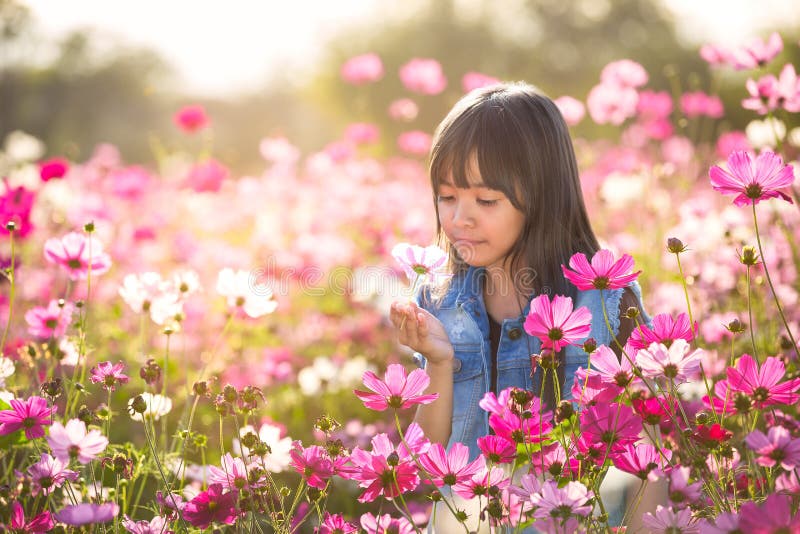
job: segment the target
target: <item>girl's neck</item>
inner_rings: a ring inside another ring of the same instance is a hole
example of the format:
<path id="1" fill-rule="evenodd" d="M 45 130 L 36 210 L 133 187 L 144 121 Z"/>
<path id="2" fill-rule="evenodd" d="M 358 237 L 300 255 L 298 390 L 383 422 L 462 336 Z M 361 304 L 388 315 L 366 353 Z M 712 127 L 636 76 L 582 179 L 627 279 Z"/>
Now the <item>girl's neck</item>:
<path id="1" fill-rule="evenodd" d="M 484 302 L 489 316 L 501 325 L 503 320 L 517 318 L 523 313 L 529 299 L 528 295 L 522 295 L 509 271 L 505 268 L 495 267 L 487 267 L 483 287 Z"/>

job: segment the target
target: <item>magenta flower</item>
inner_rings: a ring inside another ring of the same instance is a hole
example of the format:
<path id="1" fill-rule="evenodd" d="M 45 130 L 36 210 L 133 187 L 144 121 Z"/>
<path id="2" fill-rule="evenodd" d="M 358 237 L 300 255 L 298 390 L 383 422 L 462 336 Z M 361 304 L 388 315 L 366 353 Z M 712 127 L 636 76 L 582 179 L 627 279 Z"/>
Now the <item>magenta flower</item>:
<path id="1" fill-rule="evenodd" d="M 167 528 L 168 524 L 167 519 L 161 516 L 155 516 L 150 521 L 142 520 L 136 521 L 125 515 L 121 525 L 131 534 L 167 534 L 173 532 Z"/>
<path id="2" fill-rule="evenodd" d="M 404 132 L 397 136 L 397 145 L 400 150 L 407 154 L 419 156 L 425 156 L 429 152 L 432 142 L 432 138 L 430 134 L 419 130 L 413 130 L 411 131 Z"/>
<path id="3" fill-rule="evenodd" d="M 193 133 L 202 129 L 209 125 L 210 121 L 203 106 L 199 105 L 188 105 L 183 107 L 174 114 L 173 121 L 178 128 L 187 133 Z"/>
<path id="4" fill-rule="evenodd" d="M 556 481 L 548 480 L 543 485 L 540 492 L 532 495 L 530 500 L 536 508 L 533 516 L 539 518 L 546 518 L 554 516 L 565 519 L 571 516 L 588 516 L 592 510 L 592 506 L 589 502 L 594 496 L 593 492 L 589 491 L 581 482 L 569 481 L 564 487 L 560 487 Z"/>
<path id="5" fill-rule="evenodd" d="M 666 448 L 663 452 L 665 456 L 662 455 L 656 447 L 648 443 L 642 443 L 636 444 L 630 443 L 626 443 L 617 451 L 612 454 L 613 465 L 622 471 L 632 474 L 644 481 L 646 480 L 655 481 L 663 474 L 663 470 L 668 468 L 667 460 L 671 457 L 671 451 Z"/>
<path id="6" fill-rule="evenodd" d="M 359 502 L 371 502 L 381 495 L 388 499 L 394 498 L 401 494 L 412 490 L 418 486 L 419 482 L 418 470 L 410 454 L 403 448 L 395 449 L 386 434 L 379 434 L 372 439 L 372 450 L 368 452 L 358 448 L 354 449 L 350 458 L 355 468 L 349 473 L 349 477 L 358 482 L 359 486 L 365 489 L 358 498 Z"/>
<path id="7" fill-rule="evenodd" d="M 71 526 L 80 526 L 89 524 L 106 523 L 113 520 L 119 512 L 119 506 L 113 502 L 101 503 L 103 504 L 85 503 L 81 503 L 67 506 L 55 514 L 57 520 Z"/>
<path id="8" fill-rule="evenodd" d="M 379 56 L 374 53 L 368 53 L 351 58 L 344 63 L 341 69 L 341 76 L 345 81 L 354 85 L 360 85 L 380 80 L 384 74 L 384 66 Z"/>
<path id="9" fill-rule="evenodd" d="M 743 531 L 739 529 L 739 518 L 736 513 L 728 512 L 723 512 L 716 517 L 710 520 L 702 520 L 699 524 L 699 534 L 741 534 Z"/>
<path id="10" fill-rule="evenodd" d="M 638 94 L 635 88 L 606 83 L 600 83 L 592 88 L 587 98 L 586 104 L 592 120 L 598 124 L 605 124 L 609 123 L 617 126 L 622 124 L 627 119 L 635 115 L 638 101 Z"/>
<path id="11" fill-rule="evenodd" d="M 31 213 L 36 194 L 22 186 L 14 187 L 9 186 L 7 182 L 3 181 L 4 190 L 0 195 L 0 235 L 8 235 L 9 231 L 6 228 L 6 224 L 11 221 L 15 222 L 17 226 L 15 233 L 16 237 L 25 238 L 33 229 L 33 225 L 31 221 Z"/>
<path id="12" fill-rule="evenodd" d="M 724 194 L 735 194 L 734 204 L 741 207 L 772 198 L 781 198 L 792 204 L 792 199 L 784 193 L 777 190 L 791 186 L 794 180 L 794 173 L 792 165 L 784 165 L 782 158 L 778 155 L 769 151 L 763 151 L 754 162 L 749 152 L 743 151 L 735 151 L 728 156 L 727 165 L 727 171 L 716 165 L 711 167 L 709 174 L 713 189 Z"/>
<path id="13" fill-rule="evenodd" d="M 792 499 L 790 495 L 773 493 L 768 495 L 765 502 L 759 505 L 753 502 L 746 502 L 741 505 L 739 512 L 739 528 L 743 534 L 766 534 L 795 533 L 800 532 L 800 512 L 792 515 L 791 509 Z"/>
<path id="14" fill-rule="evenodd" d="M 368 512 L 361 516 L 360 523 L 366 534 L 413 534 L 416 530 L 413 524 L 403 517 L 398 518 L 394 518 L 387 514 L 375 516 Z"/>
<path id="15" fill-rule="evenodd" d="M 479 72 L 472 71 L 465 73 L 462 79 L 462 89 L 466 94 L 476 89 L 496 84 L 500 82 L 499 79 Z"/>
<path id="16" fill-rule="evenodd" d="M 42 307 L 35 307 L 25 313 L 25 320 L 28 325 L 28 331 L 30 335 L 43 339 L 54 338 L 59 338 L 64 335 L 71 321 L 74 309 L 73 304 L 66 302 L 59 306 L 59 301 L 55 300 L 51 300 L 46 308 Z"/>
<path id="17" fill-rule="evenodd" d="M 580 425 L 582 436 L 590 440 L 607 445 L 615 445 L 628 442 L 633 442 L 637 440 L 642 430 L 642 420 L 634 412 L 632 408 L 621 404 L 598 404 L 587 408 L 580 413 Z"/>
<path id="18" fill-rule="evenodd" d="M 27 439 L 33 439 L 41 437 L 45 434 L 43 427 L 52 424 L 51 415 L 56 412 L 56 407 L 49 407 L 46 399 L 36 396 L 32 396 L 26 400 L 22 401 L 15 399 L 10 400 L 11 409 L 0 411 L 0 435 L 5 435 L 23 429 Z"/>
<path id="19" fill-rule="evenodd" d="M 336 470 L 334 465 L 324 448 L 314 445 L 304 448 L 299 442 L 295 442 L 294 447 L 290 453 L 291 459 L 290 465 L 303 477 L 310 486 L 320 489 L 324 489 L 327 485 L 327 481 L 335 474 Z"/>
<path id="20" fill-rule="evenodd" d="M 69 161 L 61 157 L 56 157 L 39 163 L 39 167 L 40 177 L 43 182 L 46 182 L 53 179 L 62 178 L 66 175 L 69 170 Z"/>
<path id="21" fill-rule="evenodd" d="M 757 429 L 746 436 L 745 443 L 760 456 L 755 460 L 757 464 L 767 467 L 773 467 L 779 464 L 783 469 L 790 471 L 800 465 L 800 439 L 793 439 L 789 431 L 781 426 L 772 426 L 766 435 Z"/>
<path id="22" fill-rule="evenodd" d="M 539 442 L 547 438 L 547 434 L 552 430 L 552 412 L 548 411 L 541 414 L 538 405 L 540 399 L 536 399 L 537 409 L 526 411 L 524 416 L 507 410 L 502 414 L 490 414 L 489 419 L 489 426 L 497 435 L 515 443 L 532 443 Z"/>
<path id="23" fill-rule="evenodd" d="M 234 523 L 237 515 L 236 510 L 237 497 L 235 492 L 224 493 L 221 484 L 211 484 L 206 491 L 202 492 L 184 506 L 183 513 L 184 519 L 192 525 L 201 529 L 206 529 L 213 523 L 230 525 Z"/>
<path id="24" fill-rule="evenodd" d="M 75 457 L 80 464 L 87 464 L 96 458 L 108 446 L 108 440 L 99 430 L 95 429 L 87 432 L 86 424 L 78 419 L 71 419 L 64 425 L 56 421 L 51 427 L 47 440 L 55 457 L 64 462 L 68 462 Z"/>
<path id="25" fill-rule="evenodd" d="M 649 348 L 640 350 L 637 354 L 637 364 L 641 369 L 643 376 L 651 378 L 660 378 L 665 377 L 677 384 L 684 382 L 697 375 L 699 371 L 702 357 L 704 352 L 701 348 L 690 351 L 691 347 L 684 339 L 677 339 L 668 348 L 660 343 L 652 343 Z"/>
<path id="26" fill-rule="evenodd" d="M 699 480 L 693 483 L 689 482 L 691 470 L 687 467 L 682 466 L 671 470 L 669 477 L 669 486 L 668 497 L 673 507 L 682 507 L 687 506 L 698 501 L 702 494 L 702 481 Z"/>
<path id="27" fill-rule="evenodd" d="M 638 87 L 646 84 L 649 78 L 647 73 L 643 66 L 638 63 L 628 59 L 623 59 L 608 63 L 601 71 L 601 82 L 605 84 L 610 84 L 625 87 Z"/>
<path id="28" fill-rule="evenodd" d="M 566 123 L 570 126 L 578 125 L 584 117 L 586 112 L 584 104 L 581 101 L 567 95 L 556 98 L 553 102 L 559 109 Z"/>
<path id="29" fill-rule="evenodd" d="M 684 534 L 696 533 L 699 532 L 698 526 L 692 517 L 690 509 L 686 508 L 676 511 L 671 508 L 667 508 L 661 505 L 657 505 L 655 515 L 649 512 L 645 514 L 642 519 L 643 524 L 647 526 L 652 534 L 669 534 L 677 532 Z"/>
<path id="30" fill-rule="evenodd" d="M 124 363 L 120 362 L 116 364 L 109 362 L 101 362 L 91 370 L 90 381 L 93 383 L 101 383 L 103 388 L 109 391 L 114 391 L 117 384 L 126 384 L 130 378 L 122 372 L 124 368 Z"/>
<path id="31" fill-rule="evenodd" d="M 690 325 L 689 318 L 686 313 L 681 313 L 675 318 L 668 314 L 658 314 L 652 318 L 652 329 L 646 325 L 642 324 L 638 328 L 634 329 L 630 337 L 630 342 L 633 348 L 638 349 L 648 348 L 654 342 L 664 344 L 667 348 L 677 339 L 683 339 L 690 343 L 694 338 L 692 325 Z M 694 331 L 698 330 L 696 321 L 694 327 Z"/>
<path id="32" fill-rule="evenodd" d="M 44 511 L 29 521 L 25 520 L 24 510 L 19 501 L 14 500 L 11 506 L 11 513 L 9 526 L 12 532 L 17 533 L 25 533 L 23 534 L 46 532 L 54 528 L 55 523 L 49 511 Z"/>
<path id="33" fill-rule="evenodd" d="M 89 274 L 96 276 L 107 272 L 111 266 L 111 258 L 103 250 L 102 244 L 95 238 L 72 231 L 60 239 L 52 238 L 47 240 L 44 247 L 45 258 L 50 262 L 61 266 L 66 270 L 70 279 L 75 280 L 86 279 Z"/>
<path id="34" fill-rule="evenodd" d="M 474 497 L 485 497 L 489 494 L 490 488 L 495 488 L 499 490 L 506 489 L 510 484 L 510 480 L 502 468 L 498 467 L 483 468 L 472 476 L 470 480 L 462 482 L 453 486 L 453 491 L 458 495 L 466 499 L 470 499 Z"/>
<path id="35" fill-rule="evenodd" d="M 626 350 L 630 358 L 622 356 L 621 360 L 617 358 L 616 354 L 606 345 L 600 345 L 591 356 L 591 374 L 599 376 L 604 383 L 611 384 L 621 388 L 625 387 L 637 380 L 633 373 L 631 358 L 636 364 L 638 351 Z"/>
<path id="36" fill-rule="evenodd" d="M 633 257 L 625 253 L 619 260 L 615 261 L 612 251 L 602 249 L 593 256 L 590 265 L 584 253 L 576 253 L 569 260 L 570 270 L 562 265 L 563 275 L 580 290 L 605 289 L 616 289 L 625 287 L 637 278 L 641 271 L 631 273 L 634 263 Z"/>
<path id="37" fill-rule="evenodd" d="M 354 525 L 346 521 L 342 515 L 338 514 L 331 514 L 326 511 L 324 515 L 323 520 L 317 530 L 317 534 L 352 534 L 358 532 L 358 528 Z"/>
<path id="38" fill-rule="evenodd" d="M 487 461 L 493 464 L 499 464 L 510 463 L 516 460 L 517 452 L 515 443 L 497 435 L 489 435 L 478 438 L 477 443 L 479 448 L 482 452 Z"/>
<path id="39" fill-rule="evenodd" d="M 750 397 L 757 409 L 776 404 L 794 404 L 800 397 L 797 392 L 800 387 L 800 378 L 796 378 L 783 382 L 779 381 L 784 378 L 785 368 L 784 363 L 776 357 L 767 357 L 760 368 L 750 355 L 744 354 L 737 362 L 735 367 L 727 368 L 728 386 L 731 392 L 741 392 Z"/>
<path id="40" fill-rule="evenodd" d="M 587 406 L 594 405 L 598 403 L 611 403 L 625 390 L 616 384 L 604 381 L 595 371 L 589 371 L 587 377 L 587 371 L 580 367 L 575 371 L 574 380 L 571 389 L 572 400 L 582 406 Z"/>
<path id="41" fill-rule="evenodd" d="M 41 491 L 45 496 L 48 495 L 61 486 L 67 480 L 74 481 L 80 475 L 76 472 L 65 468 L 68 464 L 46 453 L 42 453 L 39 461 L 28 468 L 27 473 L 30 475 L 32 483 L 32 494 L 36 495 Z"/>
<path id="42" fill-rule="evenodd" d="M 186 179 L 185 186 L 197 192 L 217 192 L 221 189 L 223 181 L 229 176 L 229 172 L 227 168 L 215 159 L 211 158 L 207 160 L 196 164 L 190 169 Z"/>
<path id="43" fill-rule="evenodd" d="M 399 71 L 399 75 L 402 83 L 409 90 L 413 92 L 425 95 L 435 95 L 441 93 L 447 87 L 447 81 L 442 70 L 440 63 L 434 59 L 414 58 L 402 66 Z"/>
<path id="44" fill-rule="evenodd" d="M 729 53 L 728 60 L 736 70 L 744 70 L 753 69 L 767 64 L 783 50 L 783 43 L 781 37 L 777 32 L 773 32 L 766 41 L 755 38 L 746 45 L 732 50 Z"/>
<path id="45" fill-rule="evenodd" d="M 423 369 L 416 369 L 407 375 L 404 367 L 399 364 L 390 364 L 387 369 L 382 382 L 372 371 L 366 371 L 363 375 L 363 384 L 374 393 L 357 390 L 353 391 L 364 403 L 367 408 L 382 412 L 388 408 L 399 409 L 405 409 L 418 404 L 429 404 L 438 398 L 438 393 L 424 395 L 420 394 L 429 386 L 430 379 Z"/>
<path id="46" fill-rule="evenodd" d="M 555 295 L 551 301 L 548 295 L 540 295 L 532 300 L 529 313 L 524 324 L 524 329 L 528 334 L 540 338 L 543 347 L 558 352 L 565 346 L 580 342 L 588 336 L 591 330 L 591 312 L 585 307 L 581 307 L 573 311 L 572 298 L 559 295 Z"/>
<path id="47" fill-rule="evenodd" d="M 718 96 L 714 95 L 708 95 L 701 91 L 695 92 L 687 92 L 680 96 L 680 106 L 683 113 L 688 117 L 707 116 L 713 118 L 721 118 L 724 114 L 724 110 L 722 102 Z"/>
<path id="48" fill-rule="evenodd" d="M 422 466 L 431 476 L 431 480 L 438 488 L 446 485 L 450 486 L 470 479 L 484 464 L 484 459 L 480 457 L 469 463 L 469 448 L 461 442 L 454 442 L 449 451 L 445 452 L 444 447 L 438 443 L 432 444 L 426 455 L 420 456 L 419 461 Z"/>
<path id="49" fill-rule="evenodd" d="M 247 467 L 242 459 L 238 457 L 233 457 L 230 453 L 226 453 L 221 460 L 221 468 L 212 465 L 208 467 L 208 482 L 211 484 L 219 483 L 224 489 L 235 490 L 240 490 L 247 487 L 260 485 L 261 481 L 257 481 L 254 485 L 249 483 Z"/>

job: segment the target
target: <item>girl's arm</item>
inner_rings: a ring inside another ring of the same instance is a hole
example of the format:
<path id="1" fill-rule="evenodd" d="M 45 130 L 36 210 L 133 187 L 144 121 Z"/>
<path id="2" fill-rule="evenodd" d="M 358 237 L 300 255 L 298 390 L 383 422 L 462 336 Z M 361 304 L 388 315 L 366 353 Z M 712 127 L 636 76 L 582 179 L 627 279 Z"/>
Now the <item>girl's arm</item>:
<path id="1" fill-rule="evenodd" d="M 453 372 L 454 350 L 442 323 L 433 315 L 413 303 L 396 303 L 391 304 L 390 319 L 397 330 L 399 342 L 422 354 L 426 360 L 425 369 L 430 379 L 430 384 L 426 392 L 434 392 L 439 394 L 439 398 L 430 404 L 419 406 L 415 418 L 428 439 L 446 446 L 450 436 L 453 408 Z"/>

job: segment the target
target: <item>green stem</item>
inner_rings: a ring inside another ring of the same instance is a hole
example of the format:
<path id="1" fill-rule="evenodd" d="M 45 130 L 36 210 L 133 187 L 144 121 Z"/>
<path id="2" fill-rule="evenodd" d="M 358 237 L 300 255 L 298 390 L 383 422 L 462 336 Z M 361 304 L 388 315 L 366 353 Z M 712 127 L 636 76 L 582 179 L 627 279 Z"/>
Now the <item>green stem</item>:
<path id="1" fill-rule="evenodd" d="M 791 332 L 790 328 L 786 319 L 777 294 L 774 288 L 767 266 L 762 247 L 756 213 L 756 207 L 755 202 L 752 205 L 753 216 L 755 232 L 764 271 L 766 277 L 774 298 L 778 310 L 797 357 L 800 358 L 800 348 L 798 348 L 797 343 Z"/>
<path id="2" fill-rule="evenodd" d="M 758 361 L 758 354 L 754 334 L 754 326 L 752 306 L 751 268 L 751 266 L 747 264 L 746 269 L 747 302 L 748 309 L 749 323 L 748 328 L 753 350 L 753 355 Z"/>
<path id="3" fill-rule="evenodd" d="M 11 263 L 10 272 L 8 276 L 10 283 L 9 301 L 7 322 L 3 332 L 2 341 L 0 344 L 0 355 L 4 354 L 5 345 L 11 322 L 15 292 L 15 258 L 14 235 L 14 231 L 9 232 L 11 255 Z"/>
<path id="4" fill-rule="evenodd" d="M 165 355 L 163 373 L 163 378 L 161 392 L 162 396 L 166 399 L 167 392 L 168 372 L 170 345 L 170 340 L 171 338 L 170 334 L 166 334 L 166 340 Z M 161 433 L 161 444 L 163 452 L 166 458 L 167 450 L 167 419 L 166 415 L 162 417 Z"/>
<path id="5" fill-rule="evenodd" d="M 177 502 L 176 502 L 170 485 L 164 472 L 156 450 L 153 438 L 148 431 L 148 427 L 146 419 L 144 421 L 144 428 L 145 436 L 153 458 L 155 462 L 168 496 L 176 510 L 178 509 Z M 187 527 L 183 519 L 182 514 L 179 514 L 179 519 L 184 530 L 188 532 Z"/>

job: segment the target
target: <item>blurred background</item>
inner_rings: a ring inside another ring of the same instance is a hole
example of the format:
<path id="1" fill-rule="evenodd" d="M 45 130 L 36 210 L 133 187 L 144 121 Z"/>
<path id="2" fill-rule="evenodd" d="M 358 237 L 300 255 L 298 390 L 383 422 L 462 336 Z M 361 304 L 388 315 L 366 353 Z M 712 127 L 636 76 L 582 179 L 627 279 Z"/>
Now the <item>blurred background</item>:
<path id="1" fill-rule="evenodd" d="M 415 128 L 430 132 L 463 90 L 457 81 L 469 70 L 504 79 L 522 79 L 535 84 L 554 97 L 565 93 L 583 101 L 606 62 L 627 57 L 640 63 L 650 72 L 652 90 L 669 89 L 668 74 L 683 80 L 683 91 L 709 86 L 700 73 L 706 71 L 696 50 L 705 42 L 733 45 L 779 30 L 788 44 L 800 38 L 800 12 L 792 0 L 738 1 L 644 0 L 412 0 L 401 2 L 374 0 L 266 2 L 233 1 L 109 2 L 101 0 L 0 0 L 0 139 L 13 130 L 22 130 L 44 141 L 49 152 L 77 161 L 89 156 L 95 144 L 106 141 L 117 146 L 128 161 L 153 161 L 152 136 L 181 135 L 170 123 L 171 114 L 184 102 L 201 103 L 215 120 L 215 153 L 238 173 L 255 172 L 264 167 L 256 147 L 263 136 L 283 134 L 305 152 L 319 149 L 355 120 L 376 123 L 385 134 L 377 152 L 393 150 L 393 140 L 405 125 L 390 120 L 385 110 L 403 89 L 396 70 L 414 56 L 441 60 L 449 84 L 444 92 L 421 100 Z M 338 76 L 346 58 L 373 51 L 382 58 L 387 75 L 355 93 Z M 739 103 L 746 74 L 726 72 L 717 87 L 734 128 L 747 122 Z M 614 135 L 590 121 L 576 127 L 576 136 Z"/>

